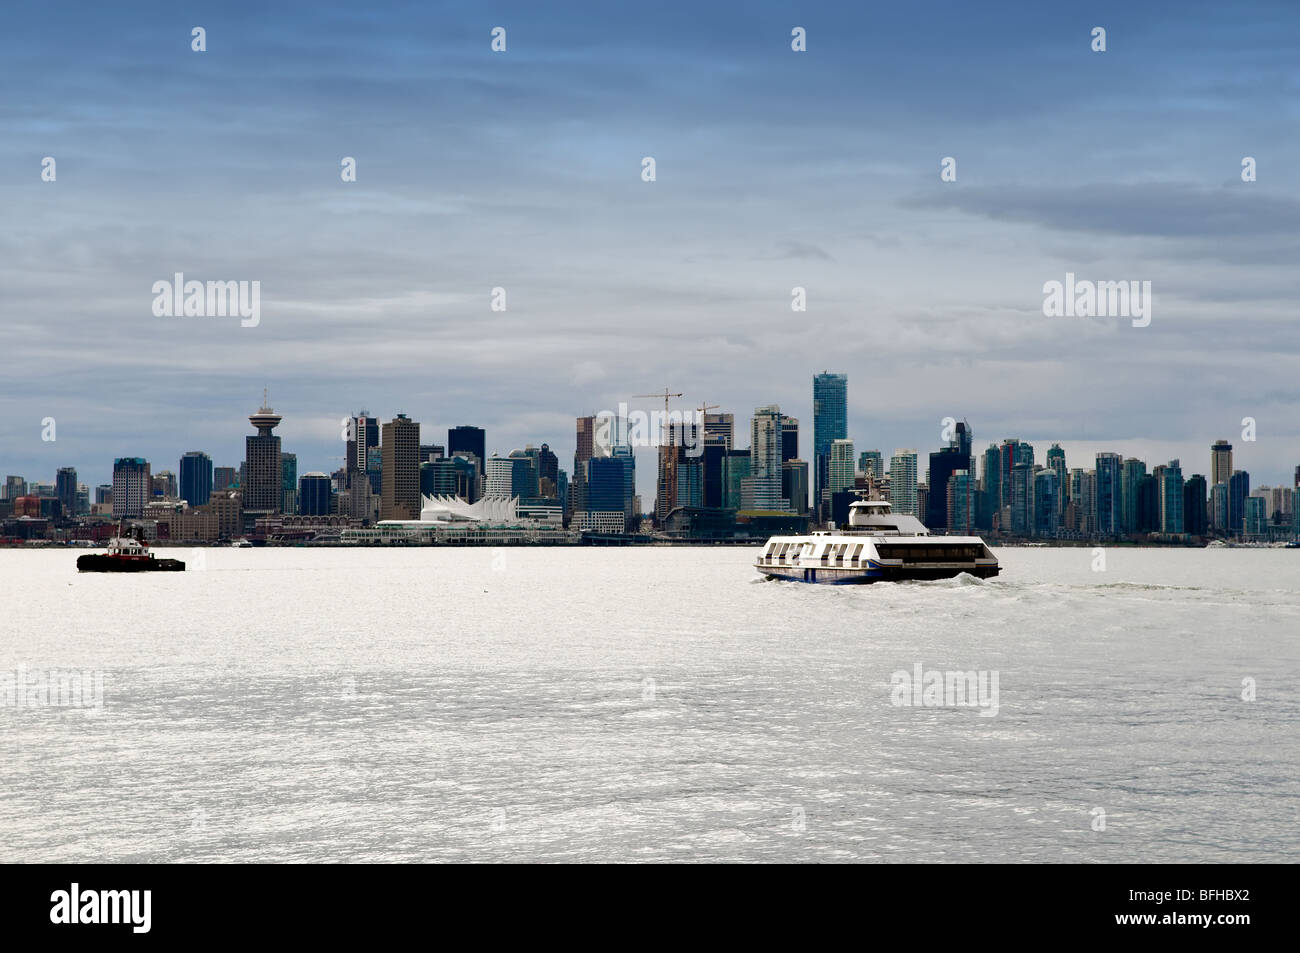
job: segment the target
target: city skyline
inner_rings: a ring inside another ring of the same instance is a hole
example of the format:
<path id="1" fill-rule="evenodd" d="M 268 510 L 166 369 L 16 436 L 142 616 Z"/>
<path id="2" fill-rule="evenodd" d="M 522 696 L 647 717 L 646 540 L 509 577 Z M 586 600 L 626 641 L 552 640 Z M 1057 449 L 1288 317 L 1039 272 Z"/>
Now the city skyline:
<path id="1" fill-rule="evenodd" d="M 1082 445 L 1097 448 L 1081 453 L 1078 449 L 1082 442 L 1020 435 L 986 436 L 973 424 L 963 420 L 959 426 L 950 417 L 936 420 L 935 437 L 930 443 L 916 442 L 891 448 L 856 437 L 851 414 L 847 425 L 848 442 L 854 445 L 855 469 L 860 472 L 860 458 L 863 453 L 879 450 L 888 470 L 888 461 L 894 453 L 905 450 L 917 454 L 916 480 L 923 485 L 928 468 L 925 462 L 931 449 L 940 449 L 949 442 L 942 435 L 948 427 L 969 427 L 965 442 L 971 446 L 972 458 L 978 460 L 990 445 L 999 445 L 1007 439 L 1034 446 L 1036 461 L 1050 465 L 1045 444 L 1063 452 L 1068 469 L 1077 469 L 1079 458 L 1085 461 L 1084 469 L 1090 469 L 1098 457 L 1114 454 L 1121 460 L 1136 458 L 1153 466 L 1174 459 L 1190 461 L 1184 468 L 1188 477 L 1197 474 L 1204 476 L 1211 487 L 1216 447 L 1223 441 L 1229 446 L 1234 469 L 1250 472 L 1252 486 L 1291 486 L 1300 468 L 1293 462 L 1283 476 L 1270 479 L 1248 464 L 1250 447 L 1256 442 L 1237 434 L 1236 438 L 1216 437 L 1204 441 L 1199 451 L 1153 456 L 1128 451 L 1120 441 Z M 259 431 L 273 419 L 276 438 L 286 453 L 294 457 L 298 474 L 317 473 L 331 474 L 346 467 L 346 452 L 327 456 L 331 465 L 313 465 L 312 458 L 305 456 L 299 444 L 281 438 L 294 431 L 283 427 L 290 415 L 279 413 L 265 390 L 257 413 L 243 415 L 248 427 Z M 652 513 L 657 483 L 657 447 L 632 446 L 639 472 L 635 492 L 642 497 L 644 510 Z M 25 473 L 0 464 L 0 470 L 31 482 L 54 483 L 62 471 L 75 470 L 79 482 L 93 491 L 96 486 L 112 483 L 113 460 L 120 458 L 115 455 L 103 468 L 105 479 L 90 478 L 95 469 L 72 462 L 64 462 L 55 467 L 48 482 L 39 474 Z M 547 444 L 561 462 L 561 469 L 569 470 L 564 462 L 572 461 L 576 447 L 565 448 L 562 440 L 553 441 L 537 435 L 516 446 L 494 446 L 491 428 L 484 427 L 486 458 L 505 457 L 528 446 Z M 255 434 L 244 432 L 238 436 L 245 444 L 245 451 L 226 455 L 203 446 L 172 454 L 177 461 L 175 473 L 184 473 L 186 457 L 194 453 L 205 454 L 214 467 L 232 466 L 237 473 Z M 419 428 L 420 440 L 425 443 L 442 438 L 443 428 L 430 426 L 417 417 L 403 412 L 394 412 L 393 419 L 408 418 Z M 171 468 L 171 456 L 164 454 L 123 453 L 120 457 L 142 459 L 161 467 L 156 474 Z M 804 428 L 798 428 L 799 458 L 808 461 L 814 451 L 814 437 Z M 355 412 L 335 422 L 336 449 L 345 450 L 350 445 L 341 439 L 347 431 L 346 422 Z M 451 430 L 474 429 L 478 425 L 461 423 L 447 427 L 444 450 L 452 443 Z M 749 413 L 724 410 L 746 420 L 752 419 L 753 413 L 776 405 L 757 406 Z M 369 419 L 381 426 L 387 425 L 384 415 L 371 413 Z M 736 450 L 748 450 L 748 440 L 735 439 Z M 781 408 L 781 418 L 800 418 Z M 741 438 L 750 428 L 736 427 L 736 435 Z M 569 417 L 568 433 L 574 433 L 574 417 Z M 629 406 L 647 411 L 658 409 L 651 406 L 640 408 L 633 402 Z M 983 476 L 982 465 L 976 464 L 976 474 Z M 813 417 L 810 400 L 807 420 Z M 1151 442 L 1141 442 L 1140 446 L 1151 447 Z M 691 413 L 691 408 L 682 408 L 682 413 Z M 691 403 L 683 398 L 677 403 Z"/>

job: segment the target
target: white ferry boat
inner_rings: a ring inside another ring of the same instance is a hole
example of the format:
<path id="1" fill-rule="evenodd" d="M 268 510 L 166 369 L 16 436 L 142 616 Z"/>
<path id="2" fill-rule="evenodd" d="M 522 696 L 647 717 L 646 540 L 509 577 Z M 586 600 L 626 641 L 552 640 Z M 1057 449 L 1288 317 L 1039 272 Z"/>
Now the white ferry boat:
<path id="1" fill-rule="evenodd" d="M 933 536 L 916 517 L 892 513 L 888 501 L 860 501 L 850 505 L 848 530 L 818 531 L 806 536 L 772 537 L 759 555 L 754 567 L 766 577 L 821 584 L 861 584 L 884 580 L 939 579 L 966 573 L 986 579 L 999 574 L 999 563 L 983 540 L 975 536 Z"/>

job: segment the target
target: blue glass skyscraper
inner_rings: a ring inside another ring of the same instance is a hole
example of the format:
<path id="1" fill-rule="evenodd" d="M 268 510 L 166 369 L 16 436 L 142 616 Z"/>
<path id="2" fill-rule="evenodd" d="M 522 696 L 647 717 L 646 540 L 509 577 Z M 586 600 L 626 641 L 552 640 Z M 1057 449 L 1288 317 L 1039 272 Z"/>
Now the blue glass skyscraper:
<path id="1" fill-rule="evenodd" d="M 823 497 L 829 484 L 829 467 L 830 449 L 834 440 L 847 438 L 847 375 L 824 372 L 813 377 L 814 388 L 813 401 L 815 488 L 814 507 L 819 519 L 825 518 Z"/>

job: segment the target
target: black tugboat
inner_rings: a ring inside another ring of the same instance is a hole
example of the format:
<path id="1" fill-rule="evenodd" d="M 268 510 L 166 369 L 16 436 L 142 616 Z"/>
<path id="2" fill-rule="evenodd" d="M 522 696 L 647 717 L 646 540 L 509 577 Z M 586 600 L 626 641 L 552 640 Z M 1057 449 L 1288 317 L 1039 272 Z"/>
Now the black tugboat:
<path id="1" fill-rule="evenodd" d="M 120 535 L 109 540 L 107 554 L 96 553 L 82 555 L 77 558 L 77 569 L 81 572 L 136 572 L 159 571 L 183 571 L 186 565 L 183 561 L 170 558 L 158 558 L 149 552 L 141 530 L 137 528 L 135 538 Z"/>

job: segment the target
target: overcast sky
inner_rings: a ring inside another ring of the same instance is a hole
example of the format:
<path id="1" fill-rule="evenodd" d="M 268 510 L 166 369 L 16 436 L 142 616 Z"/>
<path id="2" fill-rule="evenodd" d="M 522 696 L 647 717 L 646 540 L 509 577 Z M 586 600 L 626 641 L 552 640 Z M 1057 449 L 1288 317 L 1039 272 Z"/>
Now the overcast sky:
<path id="1" fill-rule="evenodd" d="M 202 448 L 220 465 L 239 465 L 250 414 L 269 385 L 285 450 L 298 453 L 299 473 L 341 465 L 340 418 L 364 408 L 386 420 L 401 411 L 421 422 L 426 443 L 460 423 L 486 427 L 489 453 L 547 442 L 571 468 L 575 418 L 664 387 L 735 413 L 743 447 L 753 407 L 774 402 L 801 421 L 802 457 L 811 457 L 812 375 L 824 369 L 849 375 L 849 430 L 859 449 L 937 448 L 942 417 L 968 418 L 979 450 L 1008 436 L 1066 447 L 1068 465 L 1091 467 L 1096 450 L 1112 450 L 1206 474 L 1212 440 L 1228 438 L 1255 485 L 1287 481 L 1300 458 L 1297 287 L 1300 144 L 1300 4 L 1280 3 L 519 3 L 63 3 L 11 5 L 1 34 L 0 161 L 1 471 L 49 482 L 67 464 L 89 485 L 110 481 L 113 457 L 136 454 L 173 471 L 182 452 Z M 1070 271 L 1090 280 L 1151 280 L 1155 298 L 1150 327 L 1123 319 L 1044 317 L 1042 285 Z M 154 317 L 152 283 L 178 272 L 197 280 L 260 280 L 262 319 Z M 652 497 L 653 461 L 642 457 L 638 490 Z M 341 157 L 356 157 L 358 182 L 340 181 Z M 1257 158 L 1258 182 L 1241 182 L 1242 157 Z M 807 288 L 808 312 L 791 312 L 792 287 Z M 790 50 L 791 27 L 807 29 L 807 53 Z M 942 157 L 957 158 L 957 182 L 940 181 Z M 1107 28 L 1107 52 L 1090 50 L 1092 27 Z M 489 310 L 494 286 L 506 288 L 508 311 Z M 207 52 L 191 51 L 192 27 L 206 28 Z M 494 26 L 507 28 L 506 52 L 489 49 Z M 641 181 L 642 157 L 656 158 L 657 182 Z M 42 157 L 57 159 L 57 181 L 41 181 Z M 1242 441 L 1242 417 L 1256 419 L 1257 441 Z M 40 440 L 44 417 L 56 418 L 56 441 Z"/>

